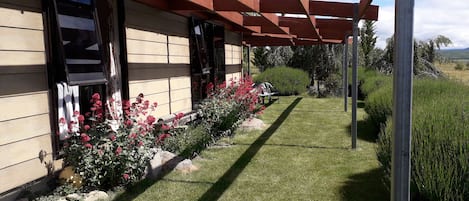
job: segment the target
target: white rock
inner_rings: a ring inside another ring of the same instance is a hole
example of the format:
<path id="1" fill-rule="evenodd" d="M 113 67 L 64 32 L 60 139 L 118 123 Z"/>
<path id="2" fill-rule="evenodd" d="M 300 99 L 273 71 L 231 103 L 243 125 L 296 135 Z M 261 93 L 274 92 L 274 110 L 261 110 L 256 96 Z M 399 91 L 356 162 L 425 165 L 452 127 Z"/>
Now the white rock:
<path id="1" fill-rule="evenodd" d="M 260 130 L 264 128 L 265 126 L 264 122 L 261 120 L 257 118 L 250 118 L 246 120 L 239 126 L 239 129 L 245 131 Z"/>
<path id="2" fill-rule="evenodd" d="M 85 201 L 91 201 L 106 200 L 109 198 L 108 194 L 106 192 L 95 190 L 96 191 L 91 191 L 91 192 L 87 194 L 84 200 Z"/>
<path id="3" fill-rule="evenodd" d="M 186 159 L 182 161 L 176 166 L 176 170 L 178 170 L 184 173 L 190 173 L 190 172 L 198 170 L 198 169 L 199 168 L 194 165 L 193 164 L 191 160 L 187 159 Z"/>
<path id="4" fill-rule="evenodd" d="M 83 199 L 82 196 L 76 193 L 72 193 L 74 194 L 70 194 L 66 196 L 66 199 L 69 200 L 73 201 L 78 200 L 79 200 Z"/>

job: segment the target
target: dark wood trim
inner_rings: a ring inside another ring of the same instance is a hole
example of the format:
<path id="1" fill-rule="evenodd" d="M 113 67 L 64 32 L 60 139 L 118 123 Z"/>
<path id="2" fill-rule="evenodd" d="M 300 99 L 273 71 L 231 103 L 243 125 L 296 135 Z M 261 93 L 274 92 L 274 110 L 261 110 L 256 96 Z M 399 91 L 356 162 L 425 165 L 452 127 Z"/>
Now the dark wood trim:
<path id="1" fill-rule="evenodd" d="M 128 60 L 127 55 L 126 34 L 126 19 L 125 2 L 121 0 L 116 0 L 117 4 L 118 21 L 119 37 L 120 53 L 121 77 L 121 83 L 122 89 L 121 93 L 123 101 L 124 100 L 128 100 L 129 98 L 129 75 Z"/>

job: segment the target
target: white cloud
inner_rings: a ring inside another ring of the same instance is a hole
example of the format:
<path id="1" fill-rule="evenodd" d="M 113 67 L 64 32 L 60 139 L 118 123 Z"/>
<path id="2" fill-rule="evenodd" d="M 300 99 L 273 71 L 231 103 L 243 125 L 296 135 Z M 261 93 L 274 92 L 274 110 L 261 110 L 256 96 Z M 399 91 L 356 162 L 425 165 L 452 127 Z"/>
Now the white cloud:
<path id="1" fill-rule="evenodd" d="M 414 19 L 414 37 L 420 40 L 427 40 L 435 37 L 438 35 L 443 35 L 448 37 L 453 41 L 453 45 L 449 48 L 465 48 L 469 47 L 469 4 L 463 0 L 444 1 L 438 0 L 415 0 Z M 376 30 L 378 37 L 377 47 L 385 48 L 385 41 L 394 33 L 394 5 L 379 6 L 379 18 L 376 24 Z"/>

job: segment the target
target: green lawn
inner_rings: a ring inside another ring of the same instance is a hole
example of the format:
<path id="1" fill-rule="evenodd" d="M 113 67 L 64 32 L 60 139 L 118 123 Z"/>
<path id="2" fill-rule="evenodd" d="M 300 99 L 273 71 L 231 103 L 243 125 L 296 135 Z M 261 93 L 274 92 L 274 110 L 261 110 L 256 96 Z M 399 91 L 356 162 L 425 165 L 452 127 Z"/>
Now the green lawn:
<path id="1" fill-rule="evenodd" d="M 316 200 L 320 201 L 335 200 L 358 200 L 368 201 L 389 200 L 388 193 L 383 185 L 381 172 L 375 153 L 376 144 L 367 123 L 362 120 L 366 117 L 363 109 L 358 109 L 359 131 L 358 150 L 351 150 L 349 134 L 351 114 L 343 112 L 342 99 L 320 99 L 309 97 L 280 97 L 280 103 L 275 102 L 267 108 L 262 118 L 267 125 L 266 130 L 248 133 L 240 133 L 232 140 L 233 146 L 222 148 L 210 148 L 204 151 L 195 163 L 201 170 L 188 174 L 172 172 L 160 180 L 156 181 L 146 180 L 119 196 L 117 200 L 255 200 Z"/>

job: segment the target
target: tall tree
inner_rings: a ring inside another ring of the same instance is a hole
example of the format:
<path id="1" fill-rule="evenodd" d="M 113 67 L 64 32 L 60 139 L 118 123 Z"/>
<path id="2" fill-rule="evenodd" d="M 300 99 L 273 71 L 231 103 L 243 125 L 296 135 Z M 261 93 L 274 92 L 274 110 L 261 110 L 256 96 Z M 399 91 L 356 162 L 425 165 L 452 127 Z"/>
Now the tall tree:
<path id="1" fill-rule="evenodd" d="M 372 60 L 372 52 L 375 48 L 377 38 L 375 34 L 375 28 L 374 24 L 375 22 L 370 20 L 366 20 L 363 24 L 361 29 L 360 30 L 360 46 L 363 53 L 363 57 L 364 65 L 365 68 L 371 68 Z"/>

